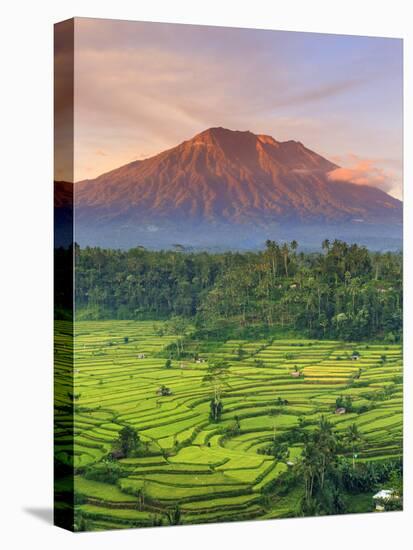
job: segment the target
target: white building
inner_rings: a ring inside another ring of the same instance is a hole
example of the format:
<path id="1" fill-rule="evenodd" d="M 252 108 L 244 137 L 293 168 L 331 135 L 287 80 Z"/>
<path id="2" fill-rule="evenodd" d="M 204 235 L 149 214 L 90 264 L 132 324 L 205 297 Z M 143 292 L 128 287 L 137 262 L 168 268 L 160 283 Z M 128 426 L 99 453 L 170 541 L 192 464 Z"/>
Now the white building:
<path id="1" fill-rule="evenodd" d="M 383 489 L 378 492 L 372 497 L 374 502 L 375 502 L 375 507 L 376 511 L 384 511 L 385 509 L 385 505 L 386 501 L 388 501 L 392 499 L 397 499 L 399 498 L 395 493 L 394 489 Z"/>

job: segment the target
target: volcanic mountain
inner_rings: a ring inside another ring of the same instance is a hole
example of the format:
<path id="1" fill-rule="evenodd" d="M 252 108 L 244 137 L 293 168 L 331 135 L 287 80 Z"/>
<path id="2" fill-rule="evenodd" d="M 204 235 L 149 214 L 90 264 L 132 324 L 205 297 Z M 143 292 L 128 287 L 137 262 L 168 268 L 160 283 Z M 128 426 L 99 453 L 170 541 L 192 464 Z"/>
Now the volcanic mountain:
<path id="1" fill-rule="evenodd" d="M 178 238 L 191 233 L 195 245 L 204 232 L 220 228 L 220 236 L 233 234 L 234 240 L 237 234 L 259 234 L 263 237 L 275 228 L 281 232 L 287 228 L 317 226 L 342 226 L 356 224 L 361 232 L 360 224 L 400 225 L 402 216 L 402 203 L 379 189 L 365 185 L 333 181 L 328 176 L 338 166 L 307 148 L 299 141 L 280 142 L 269 136 L 254 134 L 248 131 L 234 131 L 222 128 L 211 128 L 173 148 L 147 159 L 133 162 L 104 174 L 95 179 L 78 182 L 75 187 L 76 220 L 81 238 L 83 232 L 88 242 L 93 232 L 112 234 L 119 246 L 130 246 L 121 240 L 128 234 L 145 242 L 145 236 L 160 241 L 158 246 L 164 246 L 167 238 L 174 236 Z"/>

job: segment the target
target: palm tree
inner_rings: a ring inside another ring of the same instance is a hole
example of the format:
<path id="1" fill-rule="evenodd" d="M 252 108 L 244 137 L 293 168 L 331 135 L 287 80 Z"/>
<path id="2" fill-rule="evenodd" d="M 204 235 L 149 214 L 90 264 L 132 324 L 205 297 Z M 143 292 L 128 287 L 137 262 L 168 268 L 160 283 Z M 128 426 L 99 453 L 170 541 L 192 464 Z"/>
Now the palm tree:
<path id="1" fill-rule="evenodd" d="M 295 240 L 293 240 L 292 242 L 291 240 L 290 247 L 293 251 L 297 250 L 298 246 L 298 242 Z"/>
<path id="2" fill-rule="evenodd" d="M 265 244 L 266 244 L 266 252 L 270 262 L 273 278 L 274 279 L 276 278 L 278 267 L 277 269 L 277 264 L 278 246 L 276 242 L 268 239 Z"/>
<path id="3" fill-rule="evenodd" d="M 321 489 L 324 485 L 326 471 L 329 465 L 335 458 L 335 453 L 337 446 L 337 441 L 330 422 L 322 415 L 319 422 L 318 432 L 316 434 L 316 441 L 317 447 L 321 455 L 320 460 L 319 476 Z"/>
<path id="4" fill-rule="evenodd" d="M 362 436 L 359 431 L 357 426 L 354 422 L 353 424 L 349 426 L 347 430 L 345 435 L 345 439 L 351 447 L 352 451 L 352 459 L 353 469 L 355 469 L 355 452 L 357 449 L 358 445 L 362 440 Z"/>
<path id="5" fill-rule="evenodd" d="M 313 496 L 314 485 L 320 462 L 320 454 L 316 446 L 313 442 L 308 442 L 304 447 L 301 461 L 300 468 L 304 482 L 305 494 L 305 499 L 308 507 Z"/>
<path id="6" fill-rule="evenodd" d="M 285 274 L 287 278 L 288 276 L 288 264 L 289 248 L 287 243 L 284 243 L 282 247 L 282 255 L 284 260 L 284 264 Z"/>
<path id="7" fill-rule="evenodd" d="M 326 239 L 322 241 L 322 248 L 323 250 L 327 250 L 328 252 L 330 245 L 330 241 L 327 239 Z"/>

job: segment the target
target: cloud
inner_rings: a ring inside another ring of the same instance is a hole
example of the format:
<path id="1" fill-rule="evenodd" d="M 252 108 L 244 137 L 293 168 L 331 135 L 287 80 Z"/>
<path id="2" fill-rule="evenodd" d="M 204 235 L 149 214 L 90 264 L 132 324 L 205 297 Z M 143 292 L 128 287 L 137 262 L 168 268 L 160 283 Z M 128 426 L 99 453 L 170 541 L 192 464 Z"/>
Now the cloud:
<path id="1" fill-rule="evenodd" d="M 329 172 L 328 175 L 329 180 L 335 182 L 346 182 L 358 185 L 365 185 L 378 188 L 386 192 L 391 192 L 396 186 L 396 177 L 394 173 L 387 171 L 381 167 L 377 166 L 374 160 L 370 159 L 362 159 L 354 155 L 349 155 L 349 158 L 352 159 L 351 165 L 346 167 L 339 167 Z"/>
<path id="2" fill-rule="evenodd" d="M 362 77 L 358 78 L 341 80 L 324 85 L 311 87 L 308 91 L 292 94 L 288 97 L 279 98 L 281 99 L 276 102 L 276 107 L 285 106 L 300 106 L 304 104 L 323 100 L 328 98 L 333 97 L 348 91 L 355 87 L 360 86 L 368 81 L 370 77 Z"/>
<path id="3" fill-rule="evenodd" d="M 93 174 L 85 169 L 93 164 L 95 176 L 136 159 L 154 155 L 179 143 L 212 126 L 223 126 L 236 130 L 249 130 L 255 133 L 272 135 L 279 140 L 298 139 L 314 150 L 327 152 L 346 150 L 349 141 L 363 156 L 382 155 L 383 142 L 377 142 L 376 136 L 388 135 L 388 142 L 397 143 L 389 135 L 387 122 L 385 134 L 376 130 L 377 115 L 370 121 L 371 107 L 381 87 L 377 86 L 378 66 L 386 75 L 386 79 L 395 80 L 392 72 L 383 67 L 381 51 L 387 48 L 380 41 L 371 60 L 372 39 L 214 27 L 86 19 L 75 19 L 75 115 L 76 140 L 74 171 L 76 181 Z M 358 137 L 361 147 L 354 140 L 354 120 L 356 116 L 359 126 Z M 395 156 L 386 141 L 385 146 L 389 155 Z M 380 113 L 384 110 L 382 102 L 378 99 Z M 366 118 L 361 120 L 359 113 L 361 108 Z M 390 102 L 386 96 L 386 109 Z"/>
<path id="4" fill-rule="evenodd" d="M 96 175 L 112 168 L 126 163 L 142 149 L 150 156 L 173 146 L 212 126 L 223 126 L 233 129 L 272 133 L 273 126 L 276 130 L 275 137 L 280 140 L 301 137 L 305 129 L 312 135 L 319 130 L 315 121 L 309 114 L 300 113 L 294 116 L 294 109 L 301 105 L 322 101 L 356 86 L 359 82 L 354 81 L 312 85 L 304 92 L 300 82 L 296 82 L 296 77 L 282 70 L 279 62 L 277 72 L 268 74 L 266 57 L 256 53 L 254 60 L 255 70 L 261 77 L 251 79 L 250 67 L 243 62 L 242 56 L 227 52 L 227 59 L 220 59 L 204 50 L 180 52 L 164 50 L 150 44 L 123 50 L 112 48 L 101 52 L 89 47 L 77 50 L 75 99 L 77 138 L 76 179 L 81 179 L 82 166 L 89 162 L 91 149 L 109 152 L 105 158 L 97 159 L 95 154 Z M 287 107 L 293 108 L 292 114 L 284 114 Z"/>

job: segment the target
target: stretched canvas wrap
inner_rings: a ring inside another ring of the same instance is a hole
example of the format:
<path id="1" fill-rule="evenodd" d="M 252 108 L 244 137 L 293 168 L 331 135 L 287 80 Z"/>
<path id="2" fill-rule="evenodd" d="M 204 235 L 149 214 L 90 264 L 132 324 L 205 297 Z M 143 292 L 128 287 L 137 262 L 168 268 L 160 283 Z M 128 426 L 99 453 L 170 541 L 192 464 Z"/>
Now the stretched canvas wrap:
<path id="1" fill-rule="evenodd" d="M 77 18 L 56 24 L 55 29 L 55 523 L 70 530 L 82 531 L 401 510 L 403 505 L 402 395 L 402 43 L 400 39 Z"/>

